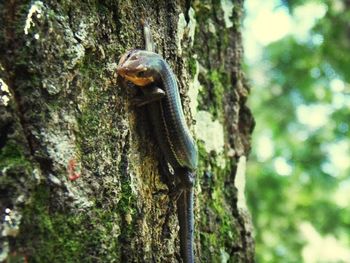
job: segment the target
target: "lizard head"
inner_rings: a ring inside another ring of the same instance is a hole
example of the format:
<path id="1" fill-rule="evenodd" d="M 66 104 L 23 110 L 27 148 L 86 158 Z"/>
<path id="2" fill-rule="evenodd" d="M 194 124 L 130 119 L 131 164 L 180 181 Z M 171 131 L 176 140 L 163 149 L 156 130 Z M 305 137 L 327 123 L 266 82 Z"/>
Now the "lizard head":
<path id="1" fill-rule="evenodd" d="M 145 86 L 157 81 L 157 77 L 159 74 L 157 73 L 160 68 L 160 56 L 153 52 L 141 50 L 131 50 L 126 53 L 120 58 L 117 69 L 118 74 L 138 86 Z"/>

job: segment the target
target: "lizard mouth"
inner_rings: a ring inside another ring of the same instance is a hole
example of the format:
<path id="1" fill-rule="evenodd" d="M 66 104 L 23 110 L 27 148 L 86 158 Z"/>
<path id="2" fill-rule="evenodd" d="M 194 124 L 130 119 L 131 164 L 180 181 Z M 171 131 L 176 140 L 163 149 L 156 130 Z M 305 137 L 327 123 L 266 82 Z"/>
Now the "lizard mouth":
<path id="1" fill-rule="evenodd" d="M 119 75 L 120 75 L 125 78 L 126 76 L 126 74 L 128 70 L 129 69 L 122 66 L 119 66 L 118 64 L 117 70 L 116 70 L 118 74 Z"/>
<path id="2" fill-rule="evenodd" d="M 132 68 L 131 68 L 126 65 L 131 63 L 128 63 L 133 54 L 137 52 L 139 50 L 135 49 L 134 49 L 127 52 L 123 55 L 121 57 L 119 60 L 117 68 L 117 73 L 124 77 L 125 77 L 127 73 L 132 71 Z"/>
<path id="3" fill-rule="evenodd" d="M 118 63 L 117 69 L 117 73 L 123 77 L 125 77 L 129 71 L 130 69 L 127 67 L 125 67 L 125 63 L 127 62 L 130 57 L 136 50 L 133 50 L 126 52 L 120 59 Z"/>

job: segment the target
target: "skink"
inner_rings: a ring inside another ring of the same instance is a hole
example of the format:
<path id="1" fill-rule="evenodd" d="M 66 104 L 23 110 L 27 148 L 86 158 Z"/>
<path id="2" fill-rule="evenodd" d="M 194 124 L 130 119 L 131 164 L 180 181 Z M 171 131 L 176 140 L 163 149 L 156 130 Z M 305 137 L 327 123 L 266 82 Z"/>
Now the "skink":
<path id="1" fill-rule="evenodd" d="M 121 57 L 117 70 L 118 74 L 141 88 L 144 94 L 134 99 L 135 106 L 140 106 L 147 105 L 148 110 L 155 135 L 166 160 L 173 167 L 178 186 L 179 196 L 177 200 L 177 211 L 180 228 L 180 251 L 183 262 L 190 263 L 194 262 L 193 241 L 194 232 L 193 203 L 194 172 L 197 167 L 197 148 L 188 128 L 186 122 L 182 107 L 178 88 L 176 78 L 167 62 L 159 55 L 154 52 L 154 47 L 149 28 L 145 23 L 144 30 L 147 50 L 130 50 Z"/>

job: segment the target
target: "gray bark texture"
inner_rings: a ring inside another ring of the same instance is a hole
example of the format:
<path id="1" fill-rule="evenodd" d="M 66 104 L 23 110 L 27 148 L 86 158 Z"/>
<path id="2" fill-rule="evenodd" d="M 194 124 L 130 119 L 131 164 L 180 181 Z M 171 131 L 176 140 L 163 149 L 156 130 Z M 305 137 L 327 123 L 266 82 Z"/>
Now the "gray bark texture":
<path id="1" fill-rule="evenodd" d="M 145 19 L 150 24 L 157 50 L 169 63 L 177 76 L 183 105 L 188 124 L 197 141 L 199 152 L 199 168 L 196 175 L 195 198 L 195 254 L 198 262 L 254 262 L 251 222 L 245 206 L 244 193 L 245 162 L 250 150 L 250 137 L 254 124 L 250 111 L 245 104 L 249 93 L 241 67 L 242 54 L 241 27 L 243 4 L 241 0 L 201 1 L 101 1 L 97 0 L 81 1 L 46 1 L 8 0 L 0 2 L 0 130 L 0 261 L 9 262 L 180 262 L 177 218 L 174 202 L 168 195 L 173 184 L 163 175 L 160 165 L 162 158 L 145 110 L 131 106 L 130 101 L 137 92 L 137 88 L 117 77 L 116 68 L 120 56 L 129 49 L 145 47 L 140 19 Z"/>

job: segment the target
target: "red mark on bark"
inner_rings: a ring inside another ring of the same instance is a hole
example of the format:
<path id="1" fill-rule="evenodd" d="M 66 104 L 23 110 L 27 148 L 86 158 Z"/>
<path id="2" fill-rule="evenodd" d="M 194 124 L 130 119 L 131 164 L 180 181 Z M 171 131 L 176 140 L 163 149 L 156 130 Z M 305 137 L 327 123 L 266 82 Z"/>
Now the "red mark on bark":
<path id="1" fill-rule="evenodd" d="M 70 181 L 74 181 L 80 177 L 80 172 L 79 174 L 76 170 L 77 166 L 76 160 L 74 159 L 70 159 L 67 166 L 68 178 Z"/>

